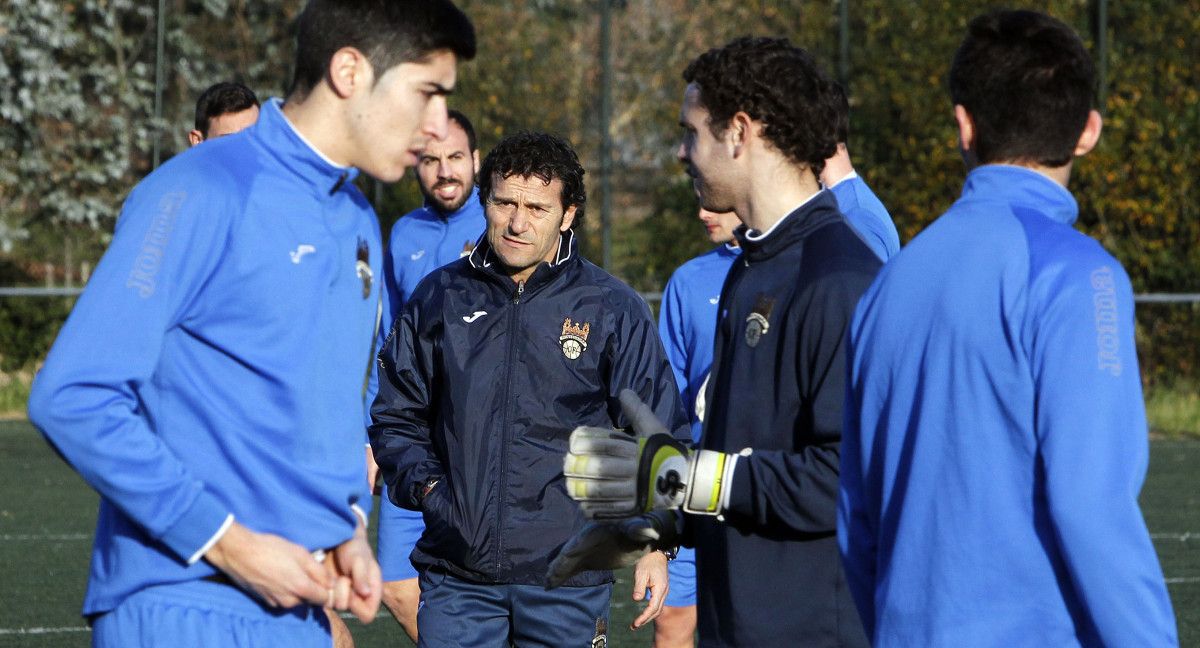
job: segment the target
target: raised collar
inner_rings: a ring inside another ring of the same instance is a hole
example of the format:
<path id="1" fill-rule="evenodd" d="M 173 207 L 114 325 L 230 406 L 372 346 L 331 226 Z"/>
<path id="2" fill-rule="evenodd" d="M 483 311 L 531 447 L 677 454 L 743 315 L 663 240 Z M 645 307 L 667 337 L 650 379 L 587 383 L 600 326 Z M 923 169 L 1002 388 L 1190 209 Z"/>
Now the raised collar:
<path id="1" fill-rule="evenodd" d="M 573 229 L 569 229 L 565 232 L 560 233 L 558 249 L 553 263 L 540 263 L 525 283 L 526 294 L 532 289 L 547 284 L 566 268 L 579 263 L 578 246 Z M 513 285 L 511 278 L 503 272 L 499 260 L 492 250 L 485 230 L 469 257 L 470 266 L 486 275 L 505 280 L 508 287 Z"/>
<path id="2" fill-rule="evenodd" d="M 1066 188 L 1041 173 L 1024 167 L 1012 165 L 990 164 L 975 168 L 968 175 L 961 195 L 964 199 L 976 196 L 1002 200 L 1009 203 L 1027 207 L 1045 215 L 1055 221 L 1069 225 L 1074 223 L 1078 215 L 1078 205 L 1074 197 Z"/>
<path id="3" fill-rule="evenodd" d="M 755 262 L 771 257 L 806 237 L 812 231 L 828 223 L 842 218 L 837 205 L 836 199 L 830 191 L 822 190 L 792 211 L 763 234 L 752 239 L 748 236 L 749 230 L 743 225 L 734 231 L 746 259 L 750 262 Z"/>
<path id="4" fill-rule="evenodd" d="M 356 168 L 336 165 L 304 138 L 288 120 L 281 110 L 282 102 L 279 98 L 272 98 L 263 104 L 258 121 L 249 129 L 251 137 L 256 141 L 285 168 L 313 187 L 315 193 L 320 196 L 332 195 L 354 180 L 358 173 Z"/>

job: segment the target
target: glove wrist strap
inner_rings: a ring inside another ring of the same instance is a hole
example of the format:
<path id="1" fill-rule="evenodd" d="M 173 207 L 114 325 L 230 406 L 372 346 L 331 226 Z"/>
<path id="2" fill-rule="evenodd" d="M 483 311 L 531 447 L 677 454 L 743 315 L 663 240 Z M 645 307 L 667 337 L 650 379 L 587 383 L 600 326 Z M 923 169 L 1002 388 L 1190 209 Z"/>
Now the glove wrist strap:
<path id="1" fill-rule="evenodd" d="M 739 459 L 739 455 L 722 453 L 710 450 L 700 450 L 695 453 L 689 472 L 688 486 L 683 507 L 684 512 L 693 514 L 715 516 L 719 515 L 727 508 L 731 489 L 733 472 Z"/>

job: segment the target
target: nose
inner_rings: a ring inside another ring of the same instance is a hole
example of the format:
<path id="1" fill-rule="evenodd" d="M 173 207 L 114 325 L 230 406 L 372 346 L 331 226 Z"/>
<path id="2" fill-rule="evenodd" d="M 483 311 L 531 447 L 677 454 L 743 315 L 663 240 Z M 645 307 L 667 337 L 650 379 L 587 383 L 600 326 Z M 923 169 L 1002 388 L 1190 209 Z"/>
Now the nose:
<path id="1" fill-rule="evenodd" d="M 426 134 L 435 139 L 440 140 L 445 139 L 448 134 L 448 116 L 446 99 L 444 95 L 437 95 L 432 97 L 427 105 L 425 118 L 422 128 Z"/>
<path id="2" fill-rule="evenodd" d="M 514 234 L 520 235 L 529 229 L 530 222 L 525 209 L 520 207 L 516 207 L 509 223 L 509 230 Z"/>
<path id="3" fill-rule="evenodd" d="M 685 143 L 681 141 L 677 148 L 676 153 L 677 158 L 680 162 L 687 163 L 687 152 L 686 148 Z"/>
<path id="4" fill-rule="evenodd" d="M 441 158 L 438 162 L 438 179 L 444 179 L 449 178 L 453 175 L 450 167 L 449 160 L 445 158 Z"/>

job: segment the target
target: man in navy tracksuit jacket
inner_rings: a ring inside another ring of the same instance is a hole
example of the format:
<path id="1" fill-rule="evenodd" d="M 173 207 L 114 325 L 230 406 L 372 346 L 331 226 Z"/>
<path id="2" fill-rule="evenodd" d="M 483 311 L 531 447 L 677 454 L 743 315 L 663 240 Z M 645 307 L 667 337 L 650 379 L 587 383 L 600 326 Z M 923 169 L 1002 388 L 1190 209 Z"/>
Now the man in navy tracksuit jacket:
<path id="1" fill-rule="evenodd" d="M 686 488 L 663 488 L 679 482 L 680 469 L 653 432 L 638 455 L 636 471 L 624 463 L 593 461 L 606 452 L 588 438 L 587 431 L 576 431 L 565 465 L 571 491 L 589 510 L 601 510 L 610 483 L 634 480 L 639 494 L 655 492 L 655 505 L 681 503 L 686 513 L 684 534 L 696 547 L 699 600 L 697 615 L 701 646 L 866 646 L 866 641 L 838 557 L 835 522 L 845 363 L 843 339 L 854 305 L 880 268 L 880 261 L 844 219 L 831 192 L 820 188 L 817 175 L 836 147 L 831 81 L 806 52 L 781 39 L 743 38 L 699 56 L 685 71 L 686 88 L 680 120 L 685 132 L 679 152 L 705 209 L 736 212 L 747 227 L 737 233 L 742 250 L 723 286 L 700 450 L 687 457 Z M 650 428 L 634 410 L 640 435 Z"/>
<path id="2" fill-rule="evenodd" d="M 384 261 L 384 313 L 380 334 L 380 348 L 394 321 L 420 281 L 432 271 L 469 254 L 485 229 L 484 213 L 475 188 L 475 179 L 480 163 L 473 125 L 460 111 L 450 110 L 447 137 L 430 142 L 421 155 L 414 170 L 426 205 L 405 215 L 393 225 L 389 239 L 388 253 Z M 385 490 L 380 506 L 378 530 L 378 556 L 384 582 L 383 602 L 412 639 L 416 638 L 416 616 L 419 593 L 416 571 L 409 557 L 424 528 L 420 513 L 399 508 L 388 499 Z M 375 397 L 373 381 L 369 398 Z"/>
<path id="3" fill-rule="evenodd" d="M 351 182 L 358 168 L 386 181 L 397 180 L 428 139 L 445 131 L 445 97 L 428 89 L 447 91 L 455 84 L 457 58 L 474 56 L 474 34 L 468 19 L 449 3 L 413 2 L 354 8 L 313 0 L 299 17 L 297 74 L 286 102 L 268 101 L 256 126 L 181 153 L 139 183 L 125 203 L 113 239 L 35 381 L 29 407 L 31 420 L 102 498 L 84 611 L 93 623 L 94 646 L 329 646 L 332 640 L 324 606 L 351 611 L 363 621 L 372 620 L 380 602 L 381 578 L 366 537 L 364 505 L 369 503 L 362 450 L 363 385 L 378 317 L 382 248 L 375 213 Z M 379 114 L 368 122 L 352 121 L 350 114 Z M 322 54 L 332 42 L 338 54 Z"/>
<path id="4" fill-rule="evenodd" d="M 548 135 L 525 132 L 502 141 L 485 159 L 479 183 L 488 223 L 487 234 L 470 256 L 429 274 L 411 296 L 380 354 L 380 388 L 372 412 L 371 441 L 393 503 L 422 513 L 427 527 L 411 557 L 421 573 L 420 646 L 585 645 L 606 635 L 612 576 L 607 570 L 579 573 L 563 589 L 544 590 L 546 567 L 558 548 L 586 522 L 565 491 L 561 463 L 570 430 L 579 425 L 626 426 L 616 399 L 621 389 L 634 389 L 686 441 L 689 434 L 671 372 L 647 306 L 633 290 L 579 256 L 572 226 L 583 215 L 583 171 L 568 143 Z M 635 599 L 650 586 L 654 599 L 639 624 L 648 621 L 661 608 L 666 576 L 666 557 L 650 553 L 636 567 Z"/>
<path id="5" fill-rule="evenodd" d="M 1073 157 L 1087 153 L 1100 137 L 1101 119 L 1091 107 L 1094 73 L 1086 47 L 1066 25 L 1035 12 L 998 12 L 974 20 L 949 73 L 961 141 L 970 170 L 960 200 L 889 262 L 860 303 L 851 328 L 839 533 L 849 584 L 874 646 L 1173 646 L 1177 641 L 1170 599 L 1136 499 L 1147 468 L 1148 440 L 1135 347 L 1132 290 L 1122 266 L 1093 240 L 1071 228 L 1079 208 L 1066 187 Z"/>

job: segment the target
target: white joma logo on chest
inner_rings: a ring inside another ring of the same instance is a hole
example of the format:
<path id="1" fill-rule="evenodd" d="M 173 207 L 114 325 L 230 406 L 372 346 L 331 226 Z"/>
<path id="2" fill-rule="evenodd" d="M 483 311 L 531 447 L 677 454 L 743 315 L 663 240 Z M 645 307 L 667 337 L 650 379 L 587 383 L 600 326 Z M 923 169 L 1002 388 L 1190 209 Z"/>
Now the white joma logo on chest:
<path id="1" fill-rule="evenodd" d="M 293 264 L 299 264 L 305 255 L 317 252 L 315 246 L 308 244 L 301 244 L 294 250 L 289 252 L 289 255 Z"/>

